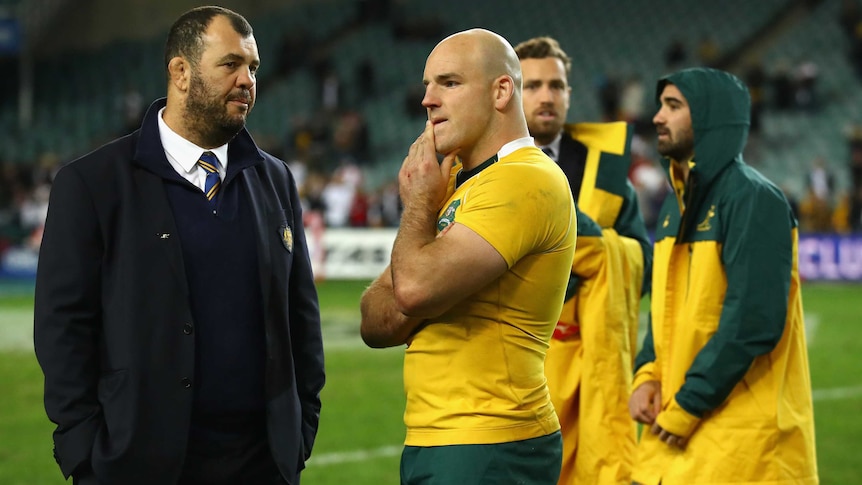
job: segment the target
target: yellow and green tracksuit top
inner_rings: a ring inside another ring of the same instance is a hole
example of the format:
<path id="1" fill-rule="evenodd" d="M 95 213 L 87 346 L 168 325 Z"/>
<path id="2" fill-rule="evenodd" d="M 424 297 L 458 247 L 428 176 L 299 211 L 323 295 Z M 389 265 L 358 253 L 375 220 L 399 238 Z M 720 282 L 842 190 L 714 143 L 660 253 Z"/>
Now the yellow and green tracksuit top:
<path id="1" fill-rule="evenodd" d="M 683 450 L 668 446 L 645 428 L 640 438 L 632 480 L 645 485 L 740 484 L 818 484 L 815 450 L 813 413 L 797 255 L 797 223 L 781 190 L 744 162 L 741 155 L 749 127 L 750 101 L 746 87 L 733 75 L 712 69 L 698 68 L 679 72 L 658 81 L 657 97 L 668 82 L 678 87 L 688 102 L 692 119 L 694 154 L 687 183 L 683 184 L 668 160 L 664 161 L 674 191 L 665 199 L 658 222 L 653 263 L 651 321 L 637 360 L 634 388 L 651 379 L 661 382 L 662 409 L 655 421 L 665 430 L 689 440 Z"/>
<path id="2" fill-rule="evenodd" d="M 561 429 L 549 396 L 544 370 L 545 355 L 562 305 L 577 236 L 574 200 L 562 171 L 526 137 L 505 144 L 496 155 L 471 171 L 462 171 L 460 161 L 453 168 L 447 199 L 439 211 L 437 230 L 442 231 L 452 223 L 462 224 L 477 233 L 498 251 L 509 266 L 505 274 L 435 318 L 428 319 L 409 341 L 404 360 L 406 446 L 433 446 L 475 444 L 492 444 L 525 440 L 551 434 Z"/>
<path id="3" fill-rule="evenodd" d="M 641 290 L 647 286 L 652 249 L 634 190 L 628 180 L 632 127 L 624 122 L 608 123 L 580 123 L 565 126 L 560 151 L 560 164 L 569 179 L 578 207 L 578 242 L 572 266 L 572 276 L 555 337 L 551 342 L 545 365 L 552 400 L 560 420 L 563 437 L 563 458 L 559 484 L 588 483 L 596 485 L 629 485 L 636 438 L 636 427 L 629 415 L 627 404 L 631 389 Z M 579 142 L 585 150 L 566 149 Z M 574 161 L 576 153 L 584 159 Z"/>

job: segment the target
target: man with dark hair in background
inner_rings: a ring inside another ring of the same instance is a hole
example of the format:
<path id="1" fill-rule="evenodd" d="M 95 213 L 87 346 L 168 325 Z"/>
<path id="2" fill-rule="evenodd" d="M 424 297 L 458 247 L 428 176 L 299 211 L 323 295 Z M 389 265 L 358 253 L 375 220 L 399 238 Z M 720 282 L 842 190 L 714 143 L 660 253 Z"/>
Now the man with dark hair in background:
<path id="1" fill-rule="evenodd" d="M 743 161 L 742 155 L 750 126 L 750 96 L 743 82 L 727 72 L 705 68 L 683 70 L 658 80 L 655 98 L 659 108 L 653 119 L 658 135 L 657 146 L 672 187 L 660 212 L 656 235 L 650 321 L 641 351 L 638 355 L 630 407 L 631 417 L 644 425 L 631 478 L 642 485 L 756 483 L 814 485 L 818 483 L 812 399 L 798 265 L 798 226 L 782 191 Z"/>
<path id="2" fill-rule="evenodd" d="M 524 108 L 530 132 L 536 142 L 565 172 L 578 208 L 578 243 L 571 269 L 571 278 L 564 306 L 548 350 L 545 368 L 553 403 L 561 422 L 564 444 L 563 464 L 559 483 L 628 484 L 635 443 L 635 428 L 628 418 L 627 404 L 631 389 L 633 360 L 635 352 L 640 298 L 649 276 L 651 248 L 635 190 L 627 179 L 631 160 L 632 127 L 625 122 L 565 124 L 572 90 L 567 80 L 572 62 L 554 38 L 537 36 L 516 46 L 524 78 Z"/>
<path id="3" fill-rule="evenodd" d="M 38 267 L 35 297 L 35 351 L 45 376 L 45 407 L 54 424 L 55 457 L 64 475 L 77 484 L 179 485 L 297 484 L 317 433 L 324 374 L 319 312 L 295 181 L 285 163 L 258 149 L 244 125 L 255 101 L 259 54 L 251 26 L 240 14 L 218 7 L 199 7 L 186 12 L 172 25 L 165 48 L 167 98 L 153 102 L 139 130 L 106 145 L 60 169 L 54 182 Z"/>

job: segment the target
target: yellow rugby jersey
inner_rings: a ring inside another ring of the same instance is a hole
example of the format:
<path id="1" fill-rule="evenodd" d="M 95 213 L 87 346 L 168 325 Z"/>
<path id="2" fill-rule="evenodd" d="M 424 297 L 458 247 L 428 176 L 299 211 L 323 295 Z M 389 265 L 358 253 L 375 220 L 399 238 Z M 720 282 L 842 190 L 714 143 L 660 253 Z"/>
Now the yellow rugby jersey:
<path id="1" fill-rule="evenodd" d="M 502 255 L 510 268 L 504 275 L 437 318 L 431 319 L 408 343 L 404 364 L 404 381 L 407 398 L 405 421 L 407 428 L 405 445 L 418 446 L 501 443 L 543 436 L 558 430 L 560 425 L 551 403 L 544 373 L 544 358 L 562 306 L 576 243 L 576 215 L 569 185 L 561 169 L 532 144 L 532 138 L 523 138 L 505 145 L 498 155 L 479 167 L 465 180 L 456 177 L 460 164 L 453 168 L 450 196 L 438 216 L 438 231 L 453 223 L 463 224 L 484 238 Z"/>

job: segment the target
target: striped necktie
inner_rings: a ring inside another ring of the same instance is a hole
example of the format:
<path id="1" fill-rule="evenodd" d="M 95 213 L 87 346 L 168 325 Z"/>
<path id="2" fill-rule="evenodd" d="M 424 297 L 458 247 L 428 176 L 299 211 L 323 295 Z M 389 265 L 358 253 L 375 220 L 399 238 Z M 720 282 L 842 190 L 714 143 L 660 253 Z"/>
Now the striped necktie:
<path id="1" fill-rule="evenodd" d="M 204 190 L 206 198 L 213 204 L 215 204 L 221 184 L 221 180 L 218 170 L 218 159 L 211 151 L 205 151 L 201 156 L 197 163 L 206 173 L 205 190 Z"/>

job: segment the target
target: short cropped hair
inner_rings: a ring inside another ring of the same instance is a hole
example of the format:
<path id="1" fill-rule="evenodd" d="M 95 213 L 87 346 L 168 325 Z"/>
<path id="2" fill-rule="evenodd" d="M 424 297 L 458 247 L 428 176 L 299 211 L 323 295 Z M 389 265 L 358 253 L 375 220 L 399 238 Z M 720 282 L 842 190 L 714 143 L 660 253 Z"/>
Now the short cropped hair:
<path id="1" fill-rule="evenodd" d="M 560 59 L 564 66 L 567 76 L 570 72 L 571 66 L 571 59 L 560 46 L 557 40 L 548 36 L 539 36 L 520 43 L 514 48 L 519 59 L 542 59 L 552 57 Z"/>
<path id="2" fill-rule="evenodd" d="M 234 30 L 244 38 L 250 37 L 253 33 L 252 27 L 243 16 L 231 10 L 217 6 L 202 6 L 189 10 L 175 21 L 170 30 L 165 44 L 164 61 L 166 72 L 171 59 L 180 56 L 186 58 L 193 66 L 197 66 L 203 53 L 204 48 L 202 36 L 215 16 L 224 16 L 229 19 Z"/>

